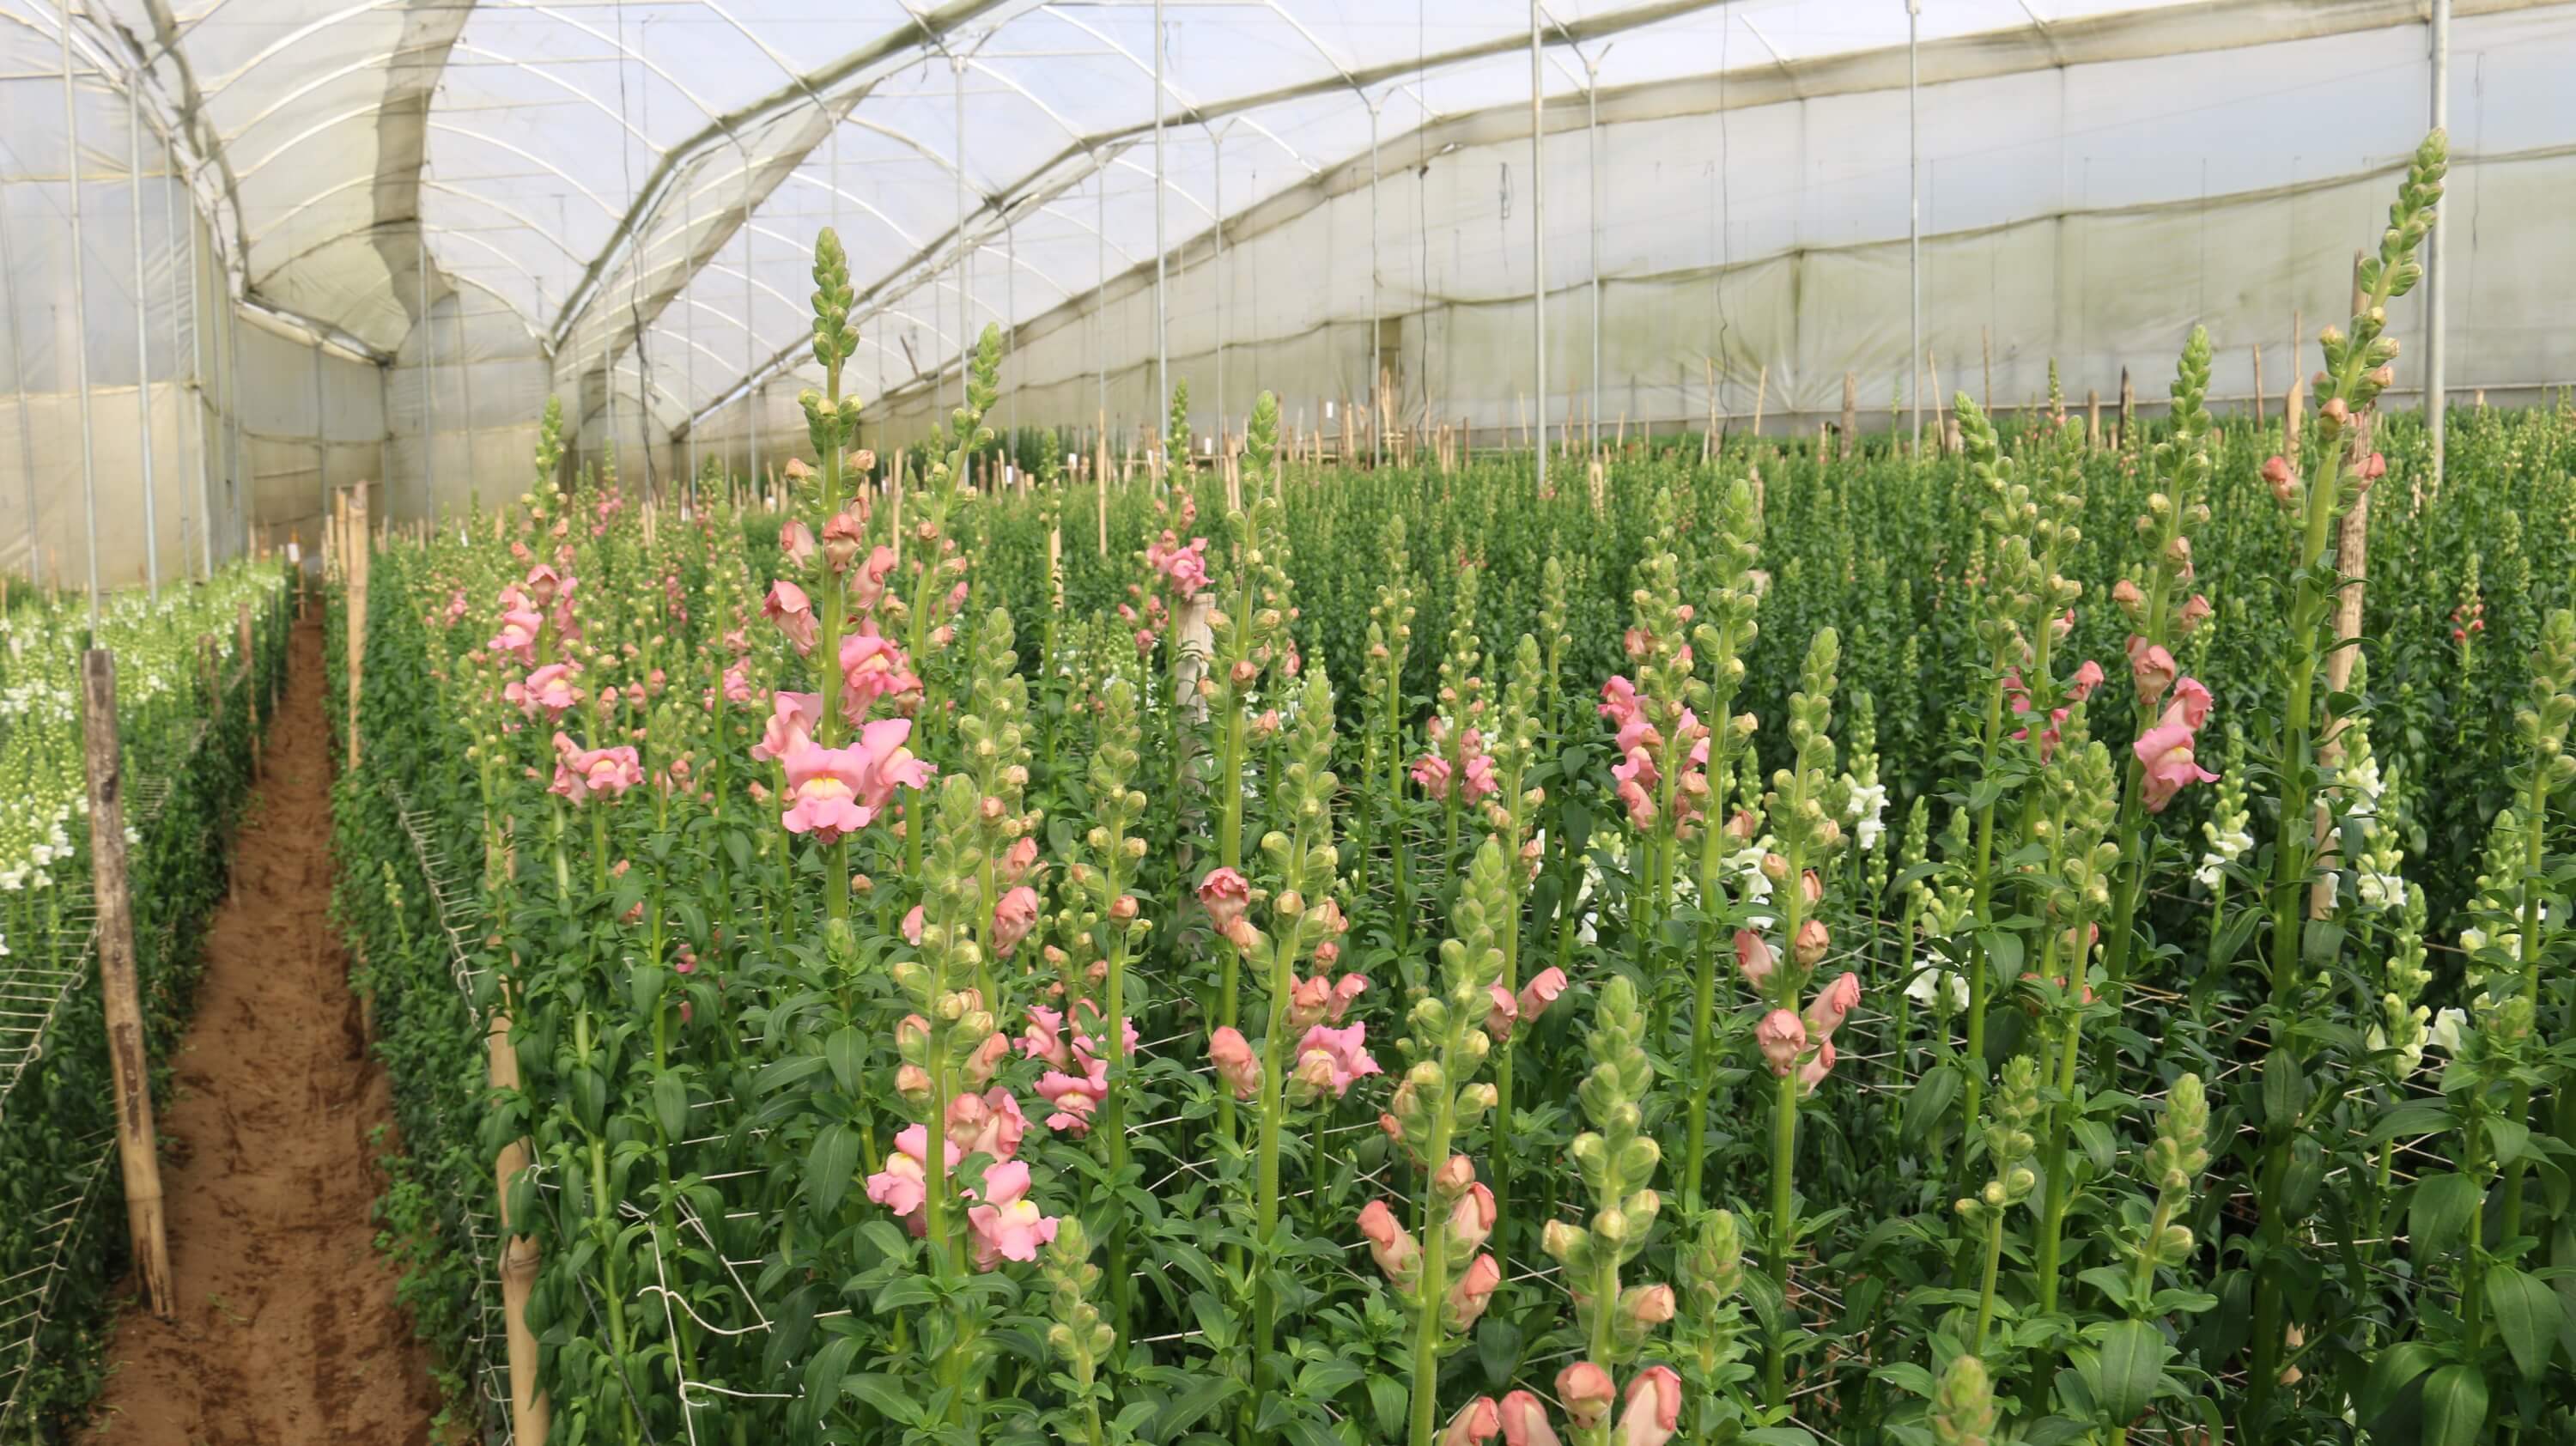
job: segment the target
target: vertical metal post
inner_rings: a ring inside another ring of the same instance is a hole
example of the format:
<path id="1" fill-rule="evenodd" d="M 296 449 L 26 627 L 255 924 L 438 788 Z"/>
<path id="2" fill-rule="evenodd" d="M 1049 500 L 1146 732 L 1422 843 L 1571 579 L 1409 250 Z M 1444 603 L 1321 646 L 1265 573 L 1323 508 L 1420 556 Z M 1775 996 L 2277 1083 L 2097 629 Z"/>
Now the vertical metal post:
<path id="1" fill-rule="evenodd" d="M 1546 368 L 1546 293 L 1543 149 L 1543 115 L 1544 95 L 1540 0 L 1530 0 L 1531 111 L 1533 306 L 1533 355 L 1534 375 L 1533 418 L 1534 466 L 1541 491 L 1545 489 L 1547 449 L 1545 419 L 1548 398 Z"/>
<path id="2" fill-rule="evenodd" d="M 188 385 L 183 391 L 183 448 L 196 459 L 199 512 L 199 552 L 204 576 L 211 580 L 214 565 L 213 542 L 214 503 L 203 409 L 204 385 L 204 341 L 202 312 L 198 290 L 198 233 L 192 193 L 180 165 L 174 136 L 166 141 L 172 199 L 170 243 L 170 286 L 175 337 L 179 314 L 180 226 L 186 230 L 188 349 Z"/>
<path id="3" fill-rule="evenodd" d="M 437 375 L 430 299 L 429 262 L 424 230 L 416 248 L 418 283 L 418 319 L 416 328 L 421 340 L 421 356 L 423 403 L 422 445 L 423 483 L 420 516 L 433 516 L 436 494 L 436 458 L 437 442 L 435 400 Z M 388 509 L 391 513 L 391 498 L 388 494 Z"/>
<path id="4" fill-rule="evenodd" d="M 617 353 L 612 343 L 605 359 L 604 385 L 607 427 L 602 454 L 611 473 L 616 469 L 617 462 L 619 421 L 618 414 L 618 392 L 616 384 Z"/>
<path id="5" fill-rule="evenodd" d="M 1922 413 L 1920 397 L 1924 356 L 1922 334 L 1918 102 L 1920 0 L 1907 0 L 1908 28 L 1909 267 L 1910 311 L 1908 389 L 1914 447 L 1919 455 L 1922 442 Z"/>
<path id="6" fill-rule="evenodd" d="M 472 370 L 464 312 L 464 294 L 461 289 L 451 286 L 451 293 L 454 303 L 454 344 L 451 349 L 460 383 L 460 416 L 464 438 L 463 454 L 464 458 L 463 473 L 470 494 L 477 484 L 475 453 L 477 437 L 472 389 Z"/>
<path id="7" fill-rule="evenodd" d="M 2430 456 L 2431 486 L 2437 493 L 2444 482 L 2446 463 L 2446 302 L 2445 261 L 2448 249 L 2447 231 L 2437 227 L 2439 233 L 2426 238 L 2432 253 L 2426 259 L 2425 296 L 2427 343 L 2425 413 Z M 2446 129 L 2448 122 L 2451 0 L 2433 0 L 2431 11 L 2431 126 Z"/>
<path id="8" fill-rule="evenodd" d="M 966 229 L 966 113 L 963 85 L 965 60 L 952 52 L 950 56 L 954 88 L 955 154 L 953 164 L 960 359 L 958 404 L 962 409 L 967 403 L 967 378 L 973 350 L 971 315 L 969 298 L 968 247 Z"/>
<path id="9" fill-rule="evenodd" d="M 1597 95 L 1599 57 L 1585 58 L 1587 111 L 1587 157 L 1591 310 L 1591 375 L 1589 421 L 1589 438 L 1597 446 L 1601 411 L 1602 338 L 1602 291 L 1600 261 L 1602 193 L 1601 156 L 1598 144 Z"/>
<path id="10" fill-rule="evenodd" d="M 1380 198 L 1380 119 L 1383 97 L 1369 104 L 1371 127 L 1370 151 L 1371 173 L 1370 199 L 1369 342 L 1370 366 L 1363 393 L 1374 398 L 1383 368 L 1379 262 Z M 1372 428 L 1372 456 L 1374 465 L 1383 466 L 1384 430 L 1382 420 Z"/>
<path id="11" fill-rule="evenodd" d="M 94 448 L 86 348 L 85 261 L 82 220 L 80 148 L 72 63 L 71 0 L 62 0 L 61 73 L 66 131 L 66 154 L 69 159 L 69 195 L 72 366 L 78 382 L 78 412 L 89 575 L 89 623 L 94 635 L 99 625 L 99 579 Z"/>
<path id="12" fill-rule="evenodd" d="M 752 242 L 752 162 L 749 150 L 736 141 L 744 162 L 742 235 L 744 242 L 744 307 L 742 319 L 745 332 L 745 393 L 748 482 L 755 495 L 763 491 L 759 452 L 760 436 L 759 388 L 753 379 L 757 369 L 756 352 L 754 257 Z"/>
<path id="13" fill-rule="evenodd" d="M 158 557 L 158 528 L 149 337 L 150 324 L 142 210 L 140 72 L 128 76 L 129 204 L 137 368 L 138 439 L 144 525 L 147 595 L 157 602 L 159 578 Z"/>
<path id="14" fill-rule="evenodd" d="M 315 446 L 320 517 L 317 521 L 317 537 L 330 517 L 332 512 L 327 472 L 326 410 L 322 339 L 318 333 L 314 336 L 313 359 L 313 394 L 315 409 Z"/>
<path id="15" fill-rule="evenodd" d="M 244 474 L 241 428 L 242 405 L 239 378 L 239 344 L 238 317 L 227 277 L 223 298 L 226 340 L 226 387 L 228 443 L 228 472 L 232 480 L 236 517 L 247 517 L 254 506 L 252 480 Z"/>
<path id="16" fill-rule="evenodd" d="M 1222 152 L 1223 130 L 1212 131 L 1213 151 L 1212 190 L 1216 343 L 1217 453 L 1221 460 L 1226 453 L 1229 419 L 1226 379 L 1226 311 L 1225 216 L 1222 186 Z"/>
<path id="17" fill-rule="evenodd" d="M 684 382 L 691 405 L 696 406 L 695 372 L 695 318 L 697 306 L 693 299 L 684 296 L 680 299 L 683 306 L 682 332 L 684 352 Z M 684 495 L 693 512 L 696 504 L 699 469 L 698 416 L 693 416 L 689 422 L 688 459 L 689 475 Z M 684 244 L 694 250 L 693 191 L 684 186 L 682 190 Z M 837 187 L 837 128 L 835 134 L 835 183 Z"/>
<path id="18" fill-rule="evenodd" d="M 1006 248 L 1005 325 L 1007 341 L 1005 353 L 1014 360 L 1008 423 L 1013 439 L 1010 445 L 1012 455 L 1016 460 L 1019 404 L 1018 368 L 1016 364 L 1016 249 L 1015 230 L 1006 206 L 1002 211 Z"/>
<path id="19" fill-rule="evenodd" d="M 1108 169 L 1106 162 L 1095 162 L 1095 174 L 1098 190 L 1096 199 L 1095 248 L 1097 277 L 1094 321 L 1096 386 L 1098 409 L 1096 423 L 1105 433 L 1099 440 L 1105 445 L 1106 411 L 1106 247 L 1105 236 Z"/>
<path id="20" fill-rule="evenodd" d="M 1166 213 L 1166 179 L 1164 133 L 1164 72 L 1165 48 L 1163 0 L 1154 0 L 1153 13 L 1154 34 L 1152 75 L 1154 90 L 1154 114 L 1153 137 L 1155 194 L 1155 283 L 1154 287 L 1157 408 L 1152 422 L 1159 434 L 1166 427 L 1171 401 L 1168 356 L 1166 289 L 1167 278 Z"/>
<path id="21" fill-rule="evenodd" d="M 24 357 L 17 322 L 18 280 L 4 216 L 0 216 L 0 324 L 6 325 L 13 380 L 17 390 L 19 447 L 22 481 L 25 489 L 29 579 L 38 586 L 44 582 L 42 548 L 40 540 L 35 459 L 32 437 L 32 408 L 29 398 Z"/>

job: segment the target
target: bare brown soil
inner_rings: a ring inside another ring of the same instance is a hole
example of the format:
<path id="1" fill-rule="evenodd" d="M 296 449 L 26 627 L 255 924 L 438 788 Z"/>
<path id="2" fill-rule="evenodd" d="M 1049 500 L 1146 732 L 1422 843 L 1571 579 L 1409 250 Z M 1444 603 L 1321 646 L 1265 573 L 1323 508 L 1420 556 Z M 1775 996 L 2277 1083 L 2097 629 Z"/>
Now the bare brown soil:
<path id="1" fill-rule="evenodd" d="M 390 1119 L 387 1079 L 367 1053 L 359 1004 L 346 984 L 348 961 L 326 918 L 332 878 L 329 760 L 322 709 L 321 630 L 313 620 L 298 628 L 283 711 L 271 729 L 264 771 L 235 847 L 234 892 L 213 918 L 194 1017 L 176 1061 L 177 1097 L 159 1119 L 177 1314 L 167 1321 L 129 1304 L 112 1345 L 113 1370 L 91 1440 L 99 1446 L 421 1446 L 439 1405 L 423 1351 L 394 1295 L 394 1274 L 375 1254 L 370 1208 L 380 1183 L 370 1133 Z"/>

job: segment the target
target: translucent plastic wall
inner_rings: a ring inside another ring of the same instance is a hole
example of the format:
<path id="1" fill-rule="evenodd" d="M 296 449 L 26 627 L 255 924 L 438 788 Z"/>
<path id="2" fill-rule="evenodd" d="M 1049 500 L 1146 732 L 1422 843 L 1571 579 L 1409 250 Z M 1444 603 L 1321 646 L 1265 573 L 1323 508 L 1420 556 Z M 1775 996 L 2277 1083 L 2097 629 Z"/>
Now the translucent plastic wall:
<path id="1" fill-rule="evenodd" d="M 2250 404 L 2258 345 L 2269 398 L 2315 361 L 2314 334 L 2345 302 L 2352 247 L 2374 238 L 2403 159 L 2425 128 L 2426 28 L 2405 23 L 2261 43 L 2280 7 L 2246 6 L 2236 21 L 2179 29 L 2159 13 L 2122 18 L 2040 46 L 1975 38 L 1924 46 L 1918 115 L 1924 382 L 2014 406 L 2043 393 L 2052 358 L 2079 404 L 2089 390 L 2115 402 L 2125 367 L 2144 405 L 2159 401 L 2184 334 L 2205 323 L 2219 346 L 2214 392 Z M 1550 97 L 1546 149 L 1548 419 L 1639 425 L 1746 425 L 1759 395 L 1770 431 L 1841 413 L 1844 373 L 1855 373 L 1865 425 L 1884 426 L 1909 392 L 1908 126 L 1902 50 L 1761 72 L 1681 79 L 1600 95 L 1594 131 L 1581 93 Z M 2449 382 L 2458 400 L 2522 401 L 2575 379 L 2576 298 L 2559 282 L 2576 184 L 2576 11 L 2549 6 L 2466 16 L 2453 23 L 2453 173 L 2447 211 Z M 1408 421 L 1465 420 L 1490 441 L 1527 425 L 1532 377 L 1529 108 L 1525 102 L 1438 121 L 1380 145 L 1374 257 L 1376 331 Z M 1278 390 L 1294 423 L 1367 399 L 1372 348 L 1370 167 L 1365 155 L 1304 181 L 1229 221 L 1222 264 L 1206 228 L 1172 259 L 1165 301 L 1172 377 L 1188 380 L 1196 429 L 1217 426 L 1219 324 L 1231 429 L 1260 389 Z M 1153 414 L 1155 308 L 1149 267 L 1024 321 L 1004 369 L 1004 415 L 1127 429 Z M 917 437 L 956 399 L 954 373 L 903 389 L 871 414 L 889 439 Z M 2392 324 L 2420 364 L 2420 290 Z M 1594 247 L 1599 247 L 1599 368 L 1595 371 Z"/>

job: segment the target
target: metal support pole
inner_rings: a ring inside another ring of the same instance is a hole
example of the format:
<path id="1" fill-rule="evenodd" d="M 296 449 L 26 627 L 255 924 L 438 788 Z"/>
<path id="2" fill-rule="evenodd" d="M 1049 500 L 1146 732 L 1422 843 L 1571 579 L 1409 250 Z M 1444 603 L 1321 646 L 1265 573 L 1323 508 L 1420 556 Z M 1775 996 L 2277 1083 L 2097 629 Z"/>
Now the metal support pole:
<path id="1" fill-rule="evenodd" d="M 1370 202 L 1369 346 L 1370 364 L 1363 394 L 1374 397 L 1383 368 L 1382 329 L 1379 268 L 1380 192 L 1380 116 L 1383 102 L 1382 98 L 1369 104 L 1371 127 L 1370 149 L 1371 171 Z M 1374 465 L 1383 466 L 1384 428 L 1381 420 L 1372 429 L 1372 456 Z"/>
<path id="2" fill-rule="evenodd" d="M 2443 483 L 2446 466 L 2446 301 L 2445 263 L 2448 247 L 2447 232 L 2426 238 L 2432 253 L 2426 258 L 2425 297 L 2427 342 L 2425 413 L 2430 456 L 2431 486 L 2437 494 Z M 2448 122 L 2451 0 L 2431 0 L 2431 126 L 2446 129 Z"/>
<path id="3" fill-rule="evenodd" d="M 17 323 L 17 289 L 19 275 L 15 268 L 5 219 L 0 219 L 0 323 L 6 326 L 14 383 L 17 389 L 19 449 L 22 481 L 25 489 L 29 579 L 40 586 L 44 580 L 32 428 L 33 418 L 21 341 Z"/>
<path id="4" fill-rule="evenodd" d="M 1097 277 L 1094 316 L 1094 346 L 1098 413 L 1095 422 L 1105 433 L 1099 440 L 1105 446 L 1106 411 L 1106 247 L 1105 236 L 1108 169 L 1106 163 L 1095 161 L 1095 178 L 1098 188 L 1096 200 L 1095 247 Z"/>
<path id="5" fill-rule="evenodd" d="M 752 162 L 748 149 L 736 141 L 744 162 L 742 235 L 744 243 L 744 308 L 742 317 L 745 334 L 745 376 L 747 383 L 757 371 L 756 347 L 758 334 L 753 323 L 755 295 L 752 237 Z M 748 482 L 755 495 L 765 491 L 760 470 L 759 444 L 760 414 L 758 385 L 754 383 L 746 387 L 745 395 Z"/>
<path id="6" fill-rule="evenodd" d="M 1922 442 L 1921 392 L 1923 356 L 1920 262 L 1920 205 L 1918 108 L 1920 0 L 1907 0 L 1908 26 L 1909 265 L 1910 312 L 1909 345 L 1909 397 L 1914 448 L 1919 455 Z"/>
<path id="7" fill-rule="evenodd" d="M 1016 245 L 1015 230 L 1006 207 L 1003 213 L 1006 256 L 1005 323 L 1007 341 L 1005 353 L 1016 361 Z M 1012 438 L 1010 445 L 1011 454 L 1016 461 L 1019 405 L 1018 368 L 1014 365 L 1007 422 Z"/>
<path id="8" fill-rule="evenodd" d="M 969 287 L 965 168 L 966 146 L 966 113 L 963 84 L 965 60 L 952 52 L 950 56 L 953 80 L 956 146 L 953 165 L 960 356 L 959 385 L 959 408 L 967 404 L 967 379 L 973 348 Z"/>
<path id="9" fill-rule="evenodd" d="M 1225 217 L 1222 182 L 1223 173 L 1222 152 L 1223 133 L 1221 129 L 1212 133 L 1213 150 L 1212 189 L 1216 342 L 1217 455 L 1221 458 L 1226 454 L 1229 418 L 1226 378 L 1226 312 Z"/>
<path id="10" fill-rule="evenodd" d="M 227 283 L 223 296 L 226 343 L 226 386 L 228 447 L 228 473 L 232 479 L 236 517 L 247 517 L 255 506 L 255 487 L 244 473 L 241 428 L 241 407 L 239 377 L 239 339 L 237 310 Z"/>
<path id="11" fill-rule="evenodd" d="M 477 435 L 471 382 L 473 373 L 467 344 L 468 332 L 465 324 L 463 291 L 451 286 L 454 309 L 454 344 L 451 349 L 460 383 L 460 412 L 464 436 L 464 476 L 470 497 L 478 482 L 475 455 Z"/>
<path id="12" fill-rule="evenodd" d="M 215 510 L 203 408 L 204 388 L 204 334 L 198 288 L 199 236 L 192 194 L 183 174 L 173 136 L 166 143 L 172 196 L 172 229 L 170 235 L 170 285 L 174 333 L 178 325 L 180 289 L 180 226 L 186 230 L 188 349 L 188 385 L 183 391 L 183 446 L 196 460 L 199 517 L 198 539 L 203 575 L 211 581 L 214 566 L 213 529 Z"/>
<path id="13" fill-rule="evenodd" d="M 325 416 L 326 407 L 322 341 L 318 333 L 314 339 L 313 358 L 313 391 L 315 410 L 315 438 L 317 477 L 317 491 L 320 501 L 320 515 L 316 525 L 318 537 L 332 514 L 330 491 L 327 476 L 327 450 Z"/>
<path id="14" fill-rule="evenodd" d="M 1600 261 L 1602 191 L 1598 140 L 1597 89 L 1600 57 L 1586 58 L 1587 156 L 1591 309 L 1591 369 L 1589 439 L 1597 447 L 1601 410 L 1602 336 L 1602 293 Z"/>
<path id="15" fill-rule="evenodd" d="M 137 369 L 138 439 L 144 525 L 147 595 L 157 602 L 159 578 L 157 505 L 149 339 L 150 323 L 145 264 L 141 151 L 140 74 L 128 78 L 129 200 Z"/>
<path id="16" fill-rule="evenodd" d="M 691 405 L 696 405 L 695 368 L 696 345 L 694 324 L 697 307 L 693 300 L 684 297 L 682 319 L 684 358 L 684 382 Z M 696 505 L 699 458 L 698 419 L 692 418 L 689 423 L 688 454 L 688 481 L 684 494 L 693 513 Z M 683 234 L 694 246 L 693 193 L 688 187 L 682 186 Z M 837 149 L 835 155 L 835 183 L 837 187 Z M 837 147 L 837 128 L 834 141 Z"/>
<path id="17" fill-rule="evenodd" d="M 94 448 L 86 348 L 85 256 L 82 221 L 80 148 L 72 63 L 71 0 L 62 0 L 61 69 L 69 173 L 69 199 L 72 367 L 78 382 L 78 412 L 89 575 L 89 621 L 93 635 L 99 627 L 99 578 Z"/>
<path id="18" fill-rule="evenodd" d="M 1154 90 L 1153 142 L 1155 195 L 1155 283 L 1154 287 L 1157 408 L 1153 423 L 1159 434 L 1166 426 L 1171 403 L 1169 371 L 1166 293 L 1167 274 L 1166 217 L 1166 180 L 1164 130 L 1164 71 L 1165 49 L 1163 0 L 1154 0 L 1153 13 L 1154 34 L 1152 75 Z"/>
<path id="19" fill-rule="evenodd" d="M 1531 108 L 1533 308 L 1533 350 L 1534 384 L 1532 430 L 1536 476 L 1542 493 L 1546 485 L 1546 439 L 1545 416 L 1548 398 L 1546 368 L 1546 288 L 1543 147 L 1543 55 L 1540 0 L 1532 0 L 1530 8 Z"/>
<path id="20" fill-rule="evenodd" d="M 428 256 L 424 232 L 417 247 L 418 299 L 417 330 L 421 339 L 423 410 L 422 440 L 423 484 L 420 516 L 432 516 L 436 494 L 436 362 L 431 310 Z M 391 498 L 388 494 L 387 507 L 391 513 Z"/>

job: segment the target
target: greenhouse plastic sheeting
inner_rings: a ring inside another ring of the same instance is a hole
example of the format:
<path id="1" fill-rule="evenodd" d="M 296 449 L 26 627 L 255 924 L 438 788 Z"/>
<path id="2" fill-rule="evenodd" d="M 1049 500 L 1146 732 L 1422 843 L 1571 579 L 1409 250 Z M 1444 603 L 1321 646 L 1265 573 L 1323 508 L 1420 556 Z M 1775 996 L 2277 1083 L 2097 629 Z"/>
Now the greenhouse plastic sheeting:
<path id="1" fill-rule="evenodd" d="M 830 224 L 848 245 L 862 344 L 845 383 L 871 403 L 872 440 L 910 440 L 952 399 L 964 340 L 989 322 L 1009 334 L 1002 422 L 1137 425 L 1157 410 L 1155 255 L 1168 253 L 1162 329 L 1203 431 L 1238 426 L 1255 388 L 1277 389 L 1308 419 L 1368 392 L 1373 357 L 1393 372 L 1407 419 L 1466 419 L 1489 439 L 1525 418 L 1533 391 L 1529 8 L 1485 0 L 1166 0 L 1081 0 L 854 0 L 824 8 L 784 0 L 92 0 L 71 10 L 94 410 L 134 383 L 123 122 L 130 94 L 145 123 L 146 249 L 168 250 L 179 195 L 203 218 L 194 286 L 144 312 L 175 343 L 183 314 L 219 346 L 155 345 L 153 385 L 192 390 L 214 428 L 190 434 L 185 404 L 155 437 L 156 477 L 212 475 L 213 535 L 318 522 L 328 483 L 374 476 L 392 518 L 419 518 L 518 486 L 541 398 L 560 397 L 587 459 L 611 449 L 655 485 L 702 457 L 775 462 L 800 440 L 813 235 Z M 1899 0 L 1553 0 L 1543 7 L 1548 416 L 1675 424 L 1747 415 L 1758 391 L 1775 426 L 1838 411 L 1845 372 L 1873 417 L 1910 396 L 1908 195 L 1920 196 L 1925 344 L 1944 384 L 2021 400 L 2059 359 L 2076 389 L 2116 389 L 2122 367 L 2152 396 L 2191 321 L 2213 327 L 2222 395 L 2250 392 L 2258 342 L 2272 390 L 2308 360 L 2284 354 L 2334 310 L 2350 245 L 2371 236 L 2395 166 L 2427 122 L 2428 8 L 2419 0 L 1921 0 L 1918 123 L 1908 127 L 1907 7 Z M 2570 378 L 2561 348 L 2576 308 L 2556 286 L 2576 118 L 2561 92 L 2576 58 L 2576 3 L 2458 0 L 2453 28 L 2452 384 L 2515 397 Z M 12 295 L 40 535 L 59 536 L 77 460 L 59 424 L 68 251 L 58 5 L 0 0 Z M 128 428 L 93 416 L 95 472 L 129 487 Z M 239 406 L 224 381 L 236 337 L 245 350 Z"/>

